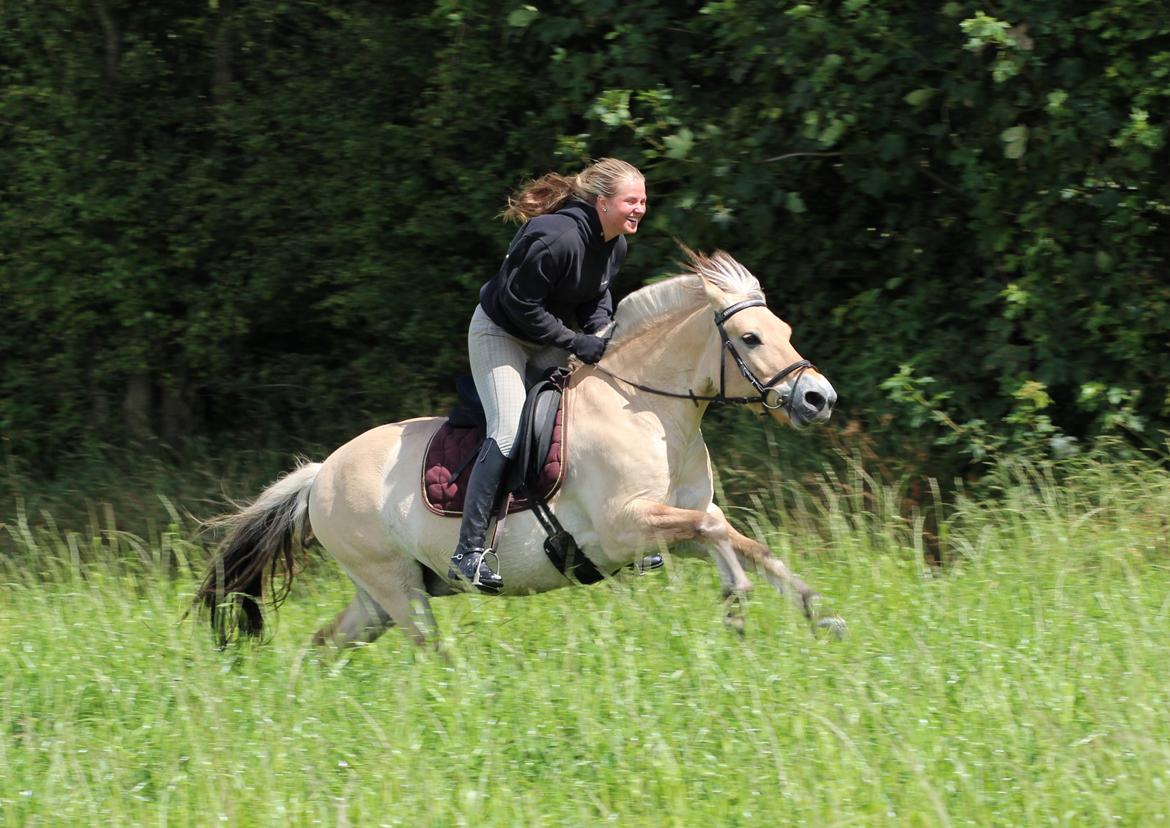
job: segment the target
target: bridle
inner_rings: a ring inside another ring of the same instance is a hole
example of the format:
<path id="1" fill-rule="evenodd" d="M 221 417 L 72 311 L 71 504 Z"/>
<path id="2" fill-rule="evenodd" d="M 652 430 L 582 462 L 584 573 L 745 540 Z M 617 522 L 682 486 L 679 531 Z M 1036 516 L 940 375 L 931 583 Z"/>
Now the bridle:
<path id="1" fill-rule="evenodd" d="M 722 339 L 721 351 L 728 351 L 742 375 L 757 392 L 757 396 L 726 396 L 726 355 L 720 355 L 720 386 L 718 395 L 697 395 L 691 390 L 684 394 L 650 387 L 625 379 L 597 365 L 591 366 L 604 374 L 645 392 L 662 396 L 691 400 L 696 406 L 701 402 L 740 405 L 758 403 L 771 410 L 783 409 L 791 417 L 792 395 L 786 396 L 775 386 L 793 373 L 797 374 L 790 387 L 794 391 L 807 368 L 815 368 L 809 360 L 801 359 L 784 368 L 766 382 L 761 381 L 746 363 L 736 348 L 725 328 L 725 323 L 735 314 L 750 307 L 767 306 L 763 299 L 748 299 L 731 305 L 714 315 L 714 321 Z"/>

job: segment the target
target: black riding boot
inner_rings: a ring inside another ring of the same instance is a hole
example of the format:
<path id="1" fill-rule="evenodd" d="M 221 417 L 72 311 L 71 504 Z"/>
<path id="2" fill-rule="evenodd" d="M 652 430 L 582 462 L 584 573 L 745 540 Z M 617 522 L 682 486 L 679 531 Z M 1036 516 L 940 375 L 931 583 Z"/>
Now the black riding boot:
<path id="1" fill-rule="evenodd" d="M 493 513 L 500 484 L 508 459 L 500 450 L 494 439 L 488 438 L 484 443 L 473 466 L 465 497 L 459 541 L 451 560 L 448 578 L 470 583 L 484 593 L 495 594 L 502 590 L 504 580 L 493 571 L 484 559 L 485 555 L 485 534 Z"/>

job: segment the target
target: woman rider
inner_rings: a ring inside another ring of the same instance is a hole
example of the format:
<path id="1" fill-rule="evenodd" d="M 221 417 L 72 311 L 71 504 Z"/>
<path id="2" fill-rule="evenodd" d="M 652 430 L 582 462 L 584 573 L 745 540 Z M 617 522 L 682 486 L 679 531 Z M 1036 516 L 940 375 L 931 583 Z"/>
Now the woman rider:
<path id="1" fill-rule="evenodd" d="M 502 218 L 524 222 L 512 241 L 496 276 L 483 286 L 468 332 L 470 366 L 487 417 L 487 436 L 473 466 L 466 493 L 458 546 L 452 556 L 448 578 L 467 582 L 486 593 L 495 594 L 503 589 L 503 579 L 485 560 L 484 538 L 504 470 L 513 452 L 526 392 L 525 369 L 531 357 L 551 346 L 569 352 L 590 365 L 601 359 L 608 341 L 597 334 L 612 322 L 613 304 L 610 287 L 626 256 L 625 234 L 635 233 L 647 207 L 644 177 L 636 167 L 618 159 L 602 158 L 571 177 L 552 172 L 526 184 L 518 194 L 510 197 Z"/>

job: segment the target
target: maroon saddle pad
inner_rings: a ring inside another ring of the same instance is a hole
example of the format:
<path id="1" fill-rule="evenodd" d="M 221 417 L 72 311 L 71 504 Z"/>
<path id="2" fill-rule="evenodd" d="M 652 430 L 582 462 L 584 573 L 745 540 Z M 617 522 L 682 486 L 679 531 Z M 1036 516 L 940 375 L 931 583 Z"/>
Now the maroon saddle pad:
<path id="1" fill-rule="evenodd" d="M 447 516 L 461 516 L 466 488 L 477 451 L 484 437 L 484 430 L 479 427 L 456 427 L 446 420 L 432 437 L 427 449 L 423 465 L 422 484 L 423 499 L 428 509 L 437 514 Z M 565 394 L 561 399 L 555 417 L 549 449 L 540 466 L 540 471 L 535 489 L 538 496 L 545 500 L 551 498 L 560 487 L 566 466 L 565 439 Z M 530 508 L 530 503 L 526 498 L 514 497 L 508 509 L 509 514 Z"/>

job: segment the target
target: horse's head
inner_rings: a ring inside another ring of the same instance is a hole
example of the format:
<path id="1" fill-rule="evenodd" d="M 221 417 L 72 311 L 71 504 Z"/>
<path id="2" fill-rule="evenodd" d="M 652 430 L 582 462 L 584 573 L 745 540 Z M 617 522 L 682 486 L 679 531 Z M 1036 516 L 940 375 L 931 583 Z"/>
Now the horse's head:
<path id="1" fill-rule="evenodd" d="M 708 256 L 688 250 L 691 271 L 700 277 L 715 318 L 721 341 L 720 370 L 720 394 L 729 397 L 750 398 L 752 410 L 765 410 L 774 418 L 787 421 L 796 428 L 828 421 L 838 396 L 832 385 L 811 363 L 800 355 L 791 343 L 792 328 L 768 309 L 758 282 L 752 274 L 727 253 L 720 251 Z"/>

